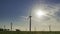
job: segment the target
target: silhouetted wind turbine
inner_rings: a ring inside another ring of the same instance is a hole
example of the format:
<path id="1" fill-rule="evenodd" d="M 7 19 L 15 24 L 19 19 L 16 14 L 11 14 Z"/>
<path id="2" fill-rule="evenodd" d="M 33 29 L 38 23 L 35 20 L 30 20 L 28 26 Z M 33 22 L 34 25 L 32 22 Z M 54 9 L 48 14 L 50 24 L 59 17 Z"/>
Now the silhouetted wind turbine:
<path id="1" fill-rule="evenodd" d="M 31 16 L 32 18 L 31 14 L 29 17 L 30 19 L 30 26 L 29 30 L 31 31 Z"/>
<path id="2" fill-rule="evenodd" d="M 29 24 L 29 30 L 31 33 L 31 19 L 32 15 L 31 17 L 31 12 L 28 13 L 30 13 L 29 18 L 30 19 Z M 24 16 L 20 16 L 22 17 L 26 19 L 28 18 Z"/>
<path id="3" fill-rule="evenodd" d="M 32 15 L 31 17 L 31 12 L 30 10 L 29 20 L 30 18 L 29 25 L 29 30 L 31 33 L 31 21 Z"/>
<path id="4" fill-rule="evenodd" d="M 5 24 L 4 26 L 4 30 L 6 28 Z"/>
<path id="5" fill-rule="evenodd" d="M 12 32 L 12 27 L 13 23 L 11 21 L 11 30 Z"/>
<path id="6" fill-rule="evenodd" d="M 51 25 L 49 25 L 49 31 L 51 31 Z"/>

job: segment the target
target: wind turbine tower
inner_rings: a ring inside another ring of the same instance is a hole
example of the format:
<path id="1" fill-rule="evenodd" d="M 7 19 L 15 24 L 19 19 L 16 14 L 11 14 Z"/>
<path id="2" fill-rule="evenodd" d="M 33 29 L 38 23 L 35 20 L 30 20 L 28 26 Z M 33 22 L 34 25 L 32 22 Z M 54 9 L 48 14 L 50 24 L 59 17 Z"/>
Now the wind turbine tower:
<path id="1" fill-rule="evenodd" d="M 13 23 L 11 21 L 11 30 L 12 32 L 12 27 Z"/>
<path id="2" fill-rule="evenodd" d="M 33 16 L 29 16 L 30 20 L 30 26 L 29 30 L 31 31 L 31 17 Z"/>

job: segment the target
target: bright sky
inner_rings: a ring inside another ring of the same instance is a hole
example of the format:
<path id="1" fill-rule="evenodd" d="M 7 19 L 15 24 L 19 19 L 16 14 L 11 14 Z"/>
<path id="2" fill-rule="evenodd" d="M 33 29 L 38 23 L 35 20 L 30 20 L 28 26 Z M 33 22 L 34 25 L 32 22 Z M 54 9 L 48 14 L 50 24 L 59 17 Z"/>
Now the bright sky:
<path id="1" fill-rule="evenodd" d="M 53 30 L 58 31 L 60 31 L 60 0 L 0 0 L 0 28 L 4 28 L 4 24 L 5 25 L 7 26 L 5 27 L 10 29 L 10 24 L 12 21 L 13 25 L 13 29 L 27 30 L 28 30 L 29 26 L 29 19 L 28 17 L 30 14 L 31 11 L 32 19 L 32 30 L 41 31 L 48 31 L 49 29 L 48 28 L 50 24 L 51 26 L 51 30 L 55 31 Z M 39 11 L 40 11 L 40 12 L 39 13 Z"/>

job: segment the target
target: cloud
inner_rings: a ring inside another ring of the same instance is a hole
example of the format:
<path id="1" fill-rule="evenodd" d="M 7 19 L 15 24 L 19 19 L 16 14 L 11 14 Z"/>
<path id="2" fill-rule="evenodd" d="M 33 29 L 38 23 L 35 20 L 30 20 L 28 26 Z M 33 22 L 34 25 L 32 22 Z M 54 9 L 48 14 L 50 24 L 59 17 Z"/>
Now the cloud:
<path id="1" fill-rule="evenodd" d="M 37 1 L 39 2 L 35 4 L 32 9 L 32 15 L 34 19 L 32 19 L 39 22 L 42 21 L 43 22 L 49 22 L 53 23 L 51 22 L 56 23 L 60 22 L 60 3 L 56 0 L 55 1 L 49 0 L 39 0 L 41 1 Z M 39 20 L 39 19 L 34 16 L 35 15 L 34 12 L 35 11 L 38 9 L 42 10 L 47 14 L 43 17 L 45 18 L 41 18 L 40 21 Z M 52 2 L 51 3 L 51 1 L 52 1 Z M 56 3 L 55 4 L 55 2 L 56 2 Z"/>
<path id="2" fill-rule="evenodd" d="M 47 13 L 47 16 L 53 19 L 53 18 L 56 19 L 57 21 L 60 21 L 60 4 L 58 3 L 58 4 L 47 4 L 47 3 L 41 4 L 42 7 L 41 7 L 43 10 L 46 10 Z M 43 6 L 42 5 L 43 5 Z"/>

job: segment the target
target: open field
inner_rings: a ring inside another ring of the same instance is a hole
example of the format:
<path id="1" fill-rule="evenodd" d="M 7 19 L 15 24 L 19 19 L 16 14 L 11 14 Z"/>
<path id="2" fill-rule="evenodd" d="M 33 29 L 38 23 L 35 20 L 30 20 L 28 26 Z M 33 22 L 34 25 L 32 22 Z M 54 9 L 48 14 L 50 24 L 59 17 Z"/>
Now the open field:
<path id="1" fill-rule="evenodd" d="M 39 31 L 35 32 L 31 31 L 33 32 L 23 31 L 7 31 L 3 32 L 5 31 L 2 32 L 1 30 L 0 34 L 60 34 L 60 31 L 50 31 L 52 32 L 46 31 Z"/>

